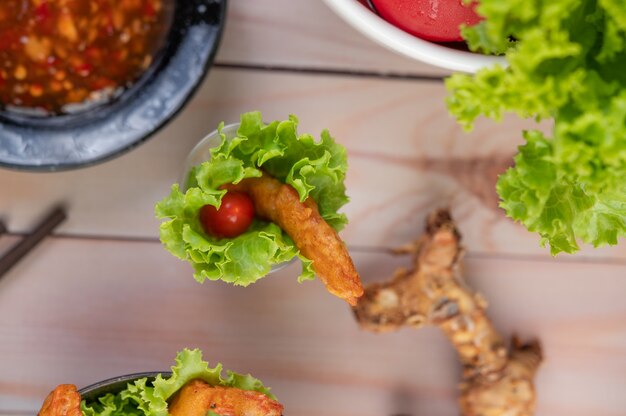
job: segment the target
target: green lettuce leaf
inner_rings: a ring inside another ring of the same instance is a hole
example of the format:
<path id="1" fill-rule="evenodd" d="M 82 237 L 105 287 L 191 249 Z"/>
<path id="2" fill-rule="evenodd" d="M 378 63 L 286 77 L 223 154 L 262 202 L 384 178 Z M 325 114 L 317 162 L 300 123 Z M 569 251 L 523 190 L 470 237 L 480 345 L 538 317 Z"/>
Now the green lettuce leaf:
<path id="1" fill-rule="evenodd" d="M 138 403 L 126 394 L 124 398 L 120 393 L 115 395 L 109 393 L 102 397 L 96 402 L 87 404 L 84 400 L 81 404 L 81 408 L 83 415 L 88 416 L 145 416 L 144 412 L 138 408 Z M 137 396 L 136 399 L 141 400 Z"/>
<path id="2" fill-rule="evenodd" d="M 299 277 L 300 282 L 314 277 L 311 261 L 301 255 L 288 235 L 274 224 L 256 220 L 247 232 L 235 238 L 221 239 L 208 235 L 204 232 L 198 218 L 198 213 L 201 207 L 208 204 L 218 208 L 225 191 L 219 188 L 224 184 L 237 183 L 245 178 L 259 177 L 264 171 L 294 188 L 303 202 L 310 195 L 317 203 L 322 217 L 336 230 L 341 230 L 347 222 L 345 215 L 337 212 L 348 200 L 345 191 L 344 181 L 347 168 L 346 149 L 335 142 L 327 131 L 323 131 L 319 142 L 307 134 L 297 135 L 298 119 L 291 115 L 288 120 L 265 124 L 259 112 L 243 113 L 236 137 L 229 140 L 221 133 L 222 125 L 218 128 L 222 137 L 220 144 L 211 150 L 211 160 L 194 167 L 187 182 L 187 189 L 183 192 L 177 184 L 172 187 L 170 195 L 156 205 L 156 217 L 167 220 L 160 225 L 160 238 L 165 247 L 175 256 L 192 264 L 196 281 L 220 280 L 237 285 L 246 286 L 267 275 L 273 265 L 285 262 L 297 257 L 302 261 L 302 271 Z"/>
<path id="3" fill-rule="evenodd" d="M 249 375 L 243 375 L 229 371 L 226 372 L 226 378 L 222 374 L 222 365 L 218 364 L 212 369 L 207 362 L 202 360 L 202 352 L 197 349 L 191 350 L 185 349 L 177 354 L 176 363 L 172 368 L 172 375 L 164 379 L 160 374 L 152 383 L 148 383 L 147 379 L 143 378 L 128 384 L 126 389 L 116 394 L 107 394 L 92 403 L 81 402 L 82 413 L 86 416 L 168 416 L 168 410 L 167 401 L 189 381 L 197 379 L 203 380 L 212 386 L 233 387 L 245 390 L 260 392 L 275 400 L 275 396 L 271 394 L 269 388 L 265 387 L 261 381 Z"/>
<path id="4" fill-rule="evenodd" d="M 550 245 L 552 254 L 562 252 L 573 253 L 579 249 L 578 241 L 598 246 L 617 243 L 618 238 L 626 235 L 626 185 L 622 179 L 626 173 L 626 29 L 626 10 L 622 0 L 510 0 L 481 0 L 477 10 L 486 18 L 479 25 L 462 30 L 472 50 L 490 53 L 505 53 L 509 67 L 495 66 L 481 70 L 475 75 L 455 74 L 445 82 L 451 94 L 447 101 L 449 110 L 464 128 L 470 130 L 479 115 L 500 120 L 505 113 L 512 112 L 523 118 L 553 119 L 553 133 L 548 136 L 538 131 L 524 132 L 525 143 L 515 158 L 515 166 L 500 177 L 497 187 L 502 206 L 508 215 L 542 237 L 542 241 Z"/>

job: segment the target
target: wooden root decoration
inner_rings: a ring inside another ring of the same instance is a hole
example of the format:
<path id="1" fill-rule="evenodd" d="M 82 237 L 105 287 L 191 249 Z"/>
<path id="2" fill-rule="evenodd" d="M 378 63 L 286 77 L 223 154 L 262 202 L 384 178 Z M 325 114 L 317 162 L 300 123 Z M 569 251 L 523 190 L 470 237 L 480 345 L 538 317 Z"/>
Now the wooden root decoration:
<path id="1" fill-rule="evenodd" d="M 536 396 L 533 379 L 542 359 L 540 346 L 536 341 L 523 345 L 514 337 L 510 352 L 486 314 L 487 303 L 482 296 L 471 291 L 465 284 L 459 270 L 463 252 L 460 242 L 460 236 L 447 210 L 439 210 L 429 217 L 424 235 L 417 241 L 400 251 L 414 253 L 415 262 L 412 270 L 399 269 L 389 282 L 371 284 L 365 288 L 365 293 L 354 309 L 356 317 L 362 328 L 376 332 L 393 331 L 405 326 L 417 328 L 426 325 L 436 325 L 443 331 L 455 348 L 463 365 L 463 380 L 461 387 L 460 408 L 463 416 L 530 416 L 534 414 Z"/>

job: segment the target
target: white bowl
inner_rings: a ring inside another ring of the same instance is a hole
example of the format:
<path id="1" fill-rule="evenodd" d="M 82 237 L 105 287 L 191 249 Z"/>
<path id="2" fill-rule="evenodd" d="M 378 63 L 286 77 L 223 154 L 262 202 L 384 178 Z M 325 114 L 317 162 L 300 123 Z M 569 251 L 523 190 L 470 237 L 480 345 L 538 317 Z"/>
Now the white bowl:
<path id="1" fill-rule="evenodd" d="M 324 0 L 324 2 L 342 18 L 360 32 L 378 43 L 394 51 L 414 59 L 436 66 L 454 71 L 473 73 L 482 68 L 497 63 L 507 65 L 503 57 L 478 54 L 454 49 L 418 38 L 400 29 L 389 23 L 375 13 L 368 7 L 357 0 Z"/>

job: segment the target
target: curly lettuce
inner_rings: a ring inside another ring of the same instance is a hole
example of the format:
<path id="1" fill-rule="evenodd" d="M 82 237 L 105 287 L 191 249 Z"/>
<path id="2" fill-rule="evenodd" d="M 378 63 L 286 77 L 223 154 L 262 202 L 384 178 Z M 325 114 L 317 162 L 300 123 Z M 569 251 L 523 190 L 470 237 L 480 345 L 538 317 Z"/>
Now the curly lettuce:
<path id="1" fill-rule="evenodd" d="M 552 119 L 554 123 L 551 135 L 545 135 L 538 131 L 524 132 L 525 143 L 515 158 L 515 165 L 500 177 L 497 186 L 502 206 L 508 215 L 542 237 L 542 242 L 550 245 L 552 254 L 577 252 L 579 240 L 597 246 L 617 244 L 617 239 L 626 235 L 626 145 L 626 21 L 626 10 L 622 0 L 481 0 L 477 10 L 486 19 L 474 27 L 464 28 L 463 33 L 471 49 L 487 53 L 505 53 L 509 67 L 494 66 L 484 69 L 473 75 L 455 74 L 446 81 L 450 95 L 447 101 L 449 110 L 466 129 L 471 129 L 476 118 L 482 115 L 499 121 L 506 112 L 512 112 L 523 118 Z"/>
<path id="2" fill-rule="evenodd" d="M 344 181 L 347 169 L 347 157 L 345 148 L 335 142 L 327 130 L 322 132 L 320 141 L 316 141 L 311 135 L 297 133 L 298 120 L 294 115 L 285 121 L 275 121 L 265 125 L 260 112 L 243 113 L 236 136 L 228 141 L 222 132 L 223 124 L 218 127 L 221 137 L 221 143 L 211 150 L 211 159 L 193 168 L 183 192 L 177 183 L 172 187 L 170 195 L 156 205 L 155 211 L 158 218 L 167 220 L 160 225 L 160 238 L 165 247 L 175 256 L 192 264 L 196 281 L 220 280 L 237 285 L 246 286 L 267 275 L 273 265 L 285 262 L 297 257 L 302 261 L 302 271 L 298 280 L 303 281 L 314 277 L 311 261 L 300 254 L 291 239 L 276 224 L 255 220 L 247 232 L 235 238 L 220 239 L 204 233 L 197 215 L 201 207 L 208 204 L 219 208 L 222 196 L 227 192 L 220 188 L 225 184 L 235 184 L 246 178 L 259 177 L 264 171 L 295 189 L 302 201 L 309 197 L 314 199 L 324 220 L 338 232 L 347 224 L 347 217 L 337 211 L 348 201 L 345 191 Z"/>
<path id="3" fill-rule="evenodd" d="M 127 388 L 116 394 L 109 393 L 90 403 L 83 401 L 80 406 L 84 416 L 168 416 L 167 401 L 188 382 L 195 379 L 203 380 L 212 386 L 233 387 L 245 390 L 260 392 L 275 400 L 277 399 L 261 381 L 249 375 L 243 375 L 228 371 L 226 377 L 222 376 L 222 365 L 218 364 L 212 369 L 208 363 L 202 360 L 202 352 L 197 349 L 192 350 L 186 349 L 177 354 L 171 376 L 164 378 L 159 374 L 151 383 L 146 377 L 127 384 Z"/>

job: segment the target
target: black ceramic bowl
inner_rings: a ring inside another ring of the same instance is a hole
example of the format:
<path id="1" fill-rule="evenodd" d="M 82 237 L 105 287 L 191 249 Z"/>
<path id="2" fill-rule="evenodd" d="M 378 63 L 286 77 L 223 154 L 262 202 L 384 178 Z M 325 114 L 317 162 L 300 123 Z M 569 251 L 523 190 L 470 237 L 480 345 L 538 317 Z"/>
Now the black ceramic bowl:
<path id="1" fill-rule="evenodd" d="M 28 116 L 6 111 L 0 112 L 0 167 L 39 171 L 57 171 L 87 166 L 110 159 L 139 145 L 169 121 L 180 111 L 204 78 L 217 50 L 224 25 L 226 10 L 226 0 L 172 0 L 174 4 L 173 19 L 166 43 L 148 71 L 131 87 L 118 97 L 110 102 L 79 113 L 47 117 Z"/>
<path id="2" fill-rule="evenodd" d="M 100 397 L 109 393 L 116 394 L 125 389 L 128 383 L 145 377 L 148 378 L 148 382 L 152 382 L 156 377 L 159 374 L 166 378 L 171 376 L 171 372 L 167 371 L 161 372 L 152 372 L 138 373 L 116 377 L 96 383 L 81 389 L 79 391 L 81 398 L 89 403 L 95 401 Z"/>

